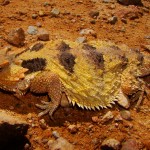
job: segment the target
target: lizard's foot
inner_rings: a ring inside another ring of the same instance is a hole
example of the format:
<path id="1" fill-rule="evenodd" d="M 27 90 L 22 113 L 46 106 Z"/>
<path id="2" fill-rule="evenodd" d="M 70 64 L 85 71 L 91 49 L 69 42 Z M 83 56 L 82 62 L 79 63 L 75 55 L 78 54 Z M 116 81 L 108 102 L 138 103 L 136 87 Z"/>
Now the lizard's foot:
<path id="1" fill-rule="evenodd" d="M 51 102 L 41 101 L 42 104 L 36 104 L 37 107 L 45 111 L 40 112 L 38 115 L 40 117 L 45 115 L 49 113 L 50 118 L 53 120 L 55 120 L 53 118 L 53 114 L 54 112 L 57 108 L 57 106 L 53 103 L 50 101 Z"/>
<path id="2" fill-rule="evenodd" d="M 58 107 L 60 104 L 62 96 L 62 85 L 60 81 L 58 76 L 53 73 L 52 73 L 48 71 L 44 71 L 44 72 L 38 74 L 31 82 L 30 90 L 33 92 L 38 93 L 48 93 L 48 95 L 51 100 L 50 102 L 41 101 L 42 105 L 38 104 L 36 104 L 37 107 L 44 110 L 40 114 L 39 112 L 39 117 L 40 117 L 48 113 L 53 121 L 53 117 L 52 116 L 54 112 Z"/>

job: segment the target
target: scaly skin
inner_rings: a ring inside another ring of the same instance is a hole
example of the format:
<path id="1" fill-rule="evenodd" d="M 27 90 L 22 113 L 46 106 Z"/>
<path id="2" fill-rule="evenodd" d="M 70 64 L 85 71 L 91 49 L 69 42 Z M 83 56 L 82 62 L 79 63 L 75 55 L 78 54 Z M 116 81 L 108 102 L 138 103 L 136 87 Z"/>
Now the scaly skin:
<path id="1" fill-rule="evenodd" d="M 15 94 L 25 93 L 25 92 L 29 87 L 31 92 L 40 93 L 48 93 L 48 95 L 52 100 L 48 103 L 42 101 L 43 105 L 36 105 L 45 110 L 38 115 L 41 116 L 47 113 L 52 117 L 53 113 L 57 108 L 61 101 L 62 93 L 62 89 L 64 89 L 70 103 L 74 105 L 77 104 L 79 107 L 89 109 L 97 109 L 111 107 L 117 99 L 121 89 L 125 94 L 130 95 L 140 90 L 143 91 L 142 87 L 146 84 L 138 77 L 143 76 L 143 72 L 146 72 L 146 76 L 150 74 L 150 68 L 146 66 L 150 66 L 150 61 L 149 56 L 144 56 L 143 60 L 143 54 L 133 50 L 129 50 L 129 48 L 125 46 L 118 46 L 112 43 L 103 41 L 92 41 L 88 43 L 84 44 L 79 44 L 75 42 L 58 40 L 56 41 L 50 41 L 43 44 L 36 44 L 28 50 L 23 51 L 19 54 L 16 55 L 16 57 L 9 67 L 4 68 L 0 73 L 0 77 L 2 77 L 0 81 L 0 88 L 4 90 L 15 92 Z M 10 84 L 16 82 L 12 87 Z"/>

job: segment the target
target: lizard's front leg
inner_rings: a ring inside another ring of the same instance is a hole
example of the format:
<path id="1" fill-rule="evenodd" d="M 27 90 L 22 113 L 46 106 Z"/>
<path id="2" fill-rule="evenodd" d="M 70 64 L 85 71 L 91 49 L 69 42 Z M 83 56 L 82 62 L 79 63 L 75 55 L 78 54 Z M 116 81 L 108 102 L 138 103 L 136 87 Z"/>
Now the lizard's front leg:
<path id="1" fill-rule="evenodd" d="M 40 93 L 48 93 L 48 94 L 51 99 L 51 101 L 49 102 L 42 102 L 43 105 L 36 104 L 36 105 L 38 108 L 45 110 L 40 113 L 39 112 L 39 116 L 42 116 L 48 113 L 49 113 L 50 116 L 52 120 L 53 119 L 52 116 L 54 112 L 58 107 L 60 105 L 62 94 L 62 85 L 60 81 L 59 76 L 55 74 L 48 71 L 43 71 L 45 72 L 40 73 L 31 80 L 30 88 L 31 92 Z"/>

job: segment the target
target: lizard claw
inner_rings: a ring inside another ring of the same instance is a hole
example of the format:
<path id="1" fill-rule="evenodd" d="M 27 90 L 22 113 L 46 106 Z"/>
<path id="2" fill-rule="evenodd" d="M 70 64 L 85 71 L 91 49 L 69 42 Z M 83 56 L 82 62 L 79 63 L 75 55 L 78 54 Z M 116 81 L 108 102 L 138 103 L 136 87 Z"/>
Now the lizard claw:
<path id="1" fill-rule="evenodd" d="M 41 117 L 49 113 L 50 118 L 53 120 L 55 120 L 53 118 L 53 114 L 56 109 L 55 105 L 53 104 L 55 103 L 53 103 L 50 101 L 51 102 L 41 101 L 42 104 L 36 104 L 36 107 L 41 108 L 39 109 L 45 110 L 41 112 L 37 115 L 40 117 Z"/>

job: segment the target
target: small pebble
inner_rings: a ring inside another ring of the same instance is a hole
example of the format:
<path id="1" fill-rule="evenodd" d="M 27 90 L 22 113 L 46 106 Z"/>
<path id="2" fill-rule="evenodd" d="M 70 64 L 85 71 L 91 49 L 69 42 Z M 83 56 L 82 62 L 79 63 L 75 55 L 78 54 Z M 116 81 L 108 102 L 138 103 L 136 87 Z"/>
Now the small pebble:
<path id="1" fill-rule="evenodd" d="M 47 130 L 47 125 L 44 119 L 41 119 L 40 121 L 39 119 L 40 127 L 45 130 L 46 128 Z"/>
<path id="2" fill-rule="evenodd" d="M 137 141 L 133 139 L 129 139 L 125 141 L 122 145 L 122 146 L 121 150 L 140 150 L 140 149 L 137 142 L 135 142 Z"/>
<path id="3" fill-rule="evenodd" d="M 103 116 L 102 121 L 103 123 L 107 122 L 114 118 L 114 116 L 112 112 L 110 111 L 109 111 Z"/>
<path id="4" fill-rule="evenodd" d="M 27 142 L 24 147 L 25 150 L 29 150 L 30 146 Z"/>
<path id="5" fill-rule="evenodd" d="M 99 11 L 91 11 L 89 14 L 91 18 L 97 18 L 99 15 Z"/>
<path id="6" fill-rule="evenodd" d="M 92 29 L 85 28 L 87 29 L 82 29 L 79 34 L 82 35 L 87 35 L 92 34 L 90 35 L 95 35 L 97 33 Z"/>
<path id="7" fill-rule="evenodd" d="M 76 125 L 69 125 L 68 128 L 69 132 L 73 134 L 77 133 L 78 131 L 78 129 Z"/>
<path id="8" fill-rule="evenodd" d="M 57 17 L 60 13 L 59 9 L 55 8 L 53 8 L 51 12 L 52 17 Z"/>
<path id="9" fill-rule="evenodd" d="M 38 27 L 42 27 L 42 23 L 41 22 L 37 22 L 36 25 Z"/>
<path id="10" fill-rule="evenodd" d="M 57 131 L 53 131 L 52 134 L 54 137 L 55 139 L 56 137 L 56 139 L 60 137 L 59 133 Z"/>
<path id="11" fill-rule="evenodd" d="M 7 39 L 8 43 L 9 43 L 15 46 L 23 46 L 24 44 L 25 38 L 25 34 L 23 29 L 21 28 L 16 28 L 18 29 L 14 29 L 10 31 L 7 37 Z"/>
<path id="12" fill-rule="evenodd" d="M 106 139 L 102 142 L 101 149 L 104 150 L 110 150 L 108 149 L 113 150 L 119 150 L 120 144 L 121 143 L 117 140 L 115 139 Z"/>
<path id="13" fill-rule="evenodd" d="M 44 41 L 49 41 L 49 34 L 47 30 L 42 28 L 40 28 L 37 34 L 39 40 Z"/>
<path id="14" fill-rule="evenodd" d="M 92 119 L 93 123 L 94 121 L 95 123 L 100 122 L 100 120 L 98 116 L 93 116 Z"/>
<path id="15" fill-rule="evenodd" d="M 111 24 L 115 24 L 118 20 L 119 19 L 115 16 L 108 18 L 108 22 Z"/>
<path id="16" fill-rule="evenodd" d="M 38 14 L 39 14 L 40 17 L 46 16 L 45 15 L 44 11 L 40 10 Z"/>
<path id="17" fill-rule="evenodd" d="M 126 110 L 124 110 L 120 112 L 121 117 L 126 120 L 131 120 L 131 115 L 130 111 Z"/>
<path id="18" fill-rule="evenodd" d="M 74 146 L 65 139 L 61 137 L 59 137 L 59 138 L 54 141 L 55 140 L 50 140 L 48 141 L 48 145 L 50 150 L 74 150 Z"/>
<path id="19" fill-rule="evenodd" d="M 85 37 L 78 37 L 76 40 L 77 43 L 83 43 L 87 41 Z"/>
<path id="20" fill-rule="evenodd" d="M 118 97 L 118 99 L 117 103 L 121 106 L 127 109 L 130 107 L 130 103 L 128 97 L 120 90 Z"/>
<path id="21" fill-rule="evenodd" d="M 28 26 L 27 32 L 29 32 L 27 33 L 33 35 L 37 34 L 38 31 L 36 26 Z"/>
<path id="22" fill-rule="evenodd" d="M 32 14 L 32 19 L 35 19 L 39 16 L 37 14 Z"/>

